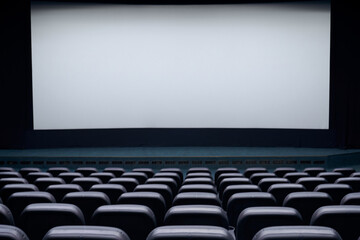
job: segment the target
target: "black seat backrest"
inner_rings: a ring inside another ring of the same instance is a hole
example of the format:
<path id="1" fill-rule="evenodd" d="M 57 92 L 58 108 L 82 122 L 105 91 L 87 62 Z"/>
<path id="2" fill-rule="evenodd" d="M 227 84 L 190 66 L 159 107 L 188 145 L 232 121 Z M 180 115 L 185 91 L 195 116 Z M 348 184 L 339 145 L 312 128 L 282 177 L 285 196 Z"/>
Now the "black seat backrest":
<path id="1" fill-rule="evenodd" d="M 80 177 L 78 178 L 74 178 L 71 183 L 72 184 L 76 184 L 81 186 L 84 191 L 89 191 L 92 186 L 96 184 L 102 184 L 102 182 L 99 178 L 93 177 Z"/>
<path id="2" fill-rule="evenodd" d="M 42 171 L 38 168 L 32 167 L 26 167 L 22 168 L 18 171 L 22 176 L 24 178 L 26 177 L 28 173 L 33 172 L 40 172 Z"/>
<path id="3" fill-rule="evenodd" d="M 121 175 L 126 171 L 122 168 L 116 167 L 108 167 L 104 169 L 103 172 L 109 172 L 114 174 L 116 178 L 121 177 Z"/>
<path id="4" fill-rule="evenodd" d="M 343 199 L 342 199 L 340 204 L 343 205 L 360 205 L 360 192 L 353 192 L 355 193 L 350 193 L 343 197 Z"/>
<path id="5" fill-rule="evenodd" d="M 305 224 L 309 224 L 312 216 L 315 211 L 319 208 L 323 206 L 331 205 L 333 204 L 333 200 L 332 199 L 327 193 L 323 192 L 294 192 L 289 194 L 288 195 L 285 199 L 283 204 L 284 205 L 282 206 L 295 208 L 302 216 Z"/>
<path id="6" fill-rule="evenodd" d="M 228 202 L 227 209 L 227 213 L 230 225 L 235 227 L 238 217 L 243 210 L 249 207 L 262 206 L 276 206 L 276 199 L 270 193 L 258 192 L 248 192 L 244 193 L 239 193 L 233 194 L 230 198 Z"/>
<path id="7" fill-rule="evenodd" d="M 66 239 L 79 240 L 98 240 L 102 239 L 105 240 L 130 240 L 126 233 L 120 229 L 112 227 L 98 226 L 58 226 L 60 227 L 55 227 L 49 230 L 45 236 L 44 236 L 43 240 L 62 240 Z"/>
<path id="8" fill-rule="evenodd" d="M 92 219 L 92 225 L 106 226 L 115 227 L 121 229 L 126 232 L 130 239 L 141 240 L 145 240 L 147 236 L 156 226 L 156 219 L 153 212 L 149 207 L 141 205 L 125 204 L 119 204 L 117 205 L 112 205 L 102 206 L 97 209 L 94 213 Z"/>
<path id="9" fill-rule="evenodd" d="M 38 178 L 53 177 L 53 175 L 51 173 L 47 172 L 30 172 L 32 173 L 28 173 L 25 178 L 26 178 L 29 183 L 33 184 Z"/>
<path id="10" fill-rule="evenodd" d="M 219 181 L 218 180 L 218 178 L 221 174 L 226 173 L 239 173 L 239 170 L 237 168 L 231 167 L 224 167 L 222 168 L 218 168 L 215 173 L 215 182 Z"/>
<path id="11" fill-rule="evenodd" d="M 14 225 L 14 221 L 12 213 L 8 207 L 2 204 L 0 204 L 0 224 L 7 225 Z"/>
<path id="12" fill-rule="evenodd" d="M 99 207 L 105 205 L 111 205 L 110 200 L 106 194 L 101 192 L 73 192 L 65 195 L 62 201 L 63 203 L 67 203 L 72 204 L 80 208 L 80 209 L 83 213 L 85 219 L 85 223 L 89 223 L 92 216 L 95 210 Z"/>
<path id="13" fill-rule="evenodd" d="M 273 227 L 268 227 L 261 230 L 254 236 L 253 240 L 293 240 L 297 240 L 301 239 L 306 240 L 342 240 L 339 234 L 333 229 L 327 227 L 313 226 L 277 226 Z"/>
<path id="14" fill-rule="evenodd" d="M 226 213 L 221 207 L 208 205 L 183 205 L 179 206 L 175 206 L 169 209 L 166 214 L 164 220 L 164 225 L 202 225 L 217 226 L 222 227 L 228 229 L 229 225 Z"/>
<path id="15" fill-rule="evenodd" d="M 187 192 L 202 192 L 217 193 L 216 189 L 214 185 L 206 184 L 187 184 L 189 185 L 185 185 L 181 186 L 181 187 L 178 192 L 180 193 Z"/>
<path id="16" fill-rule="evenodd" d="M 154 176 L 154 172 L 153 169 L 149 168 L 136 168 L 132 169 L 132 172 L 138 172 L 145 173 L 147 176 L 147 178 L 152 178 Z"/>
<path id="17" fill-rule="evenodd" d="M 345 184 L 320 184 L 313 190 L 316 192 L 324 192 L 329 194 L 333 200 L 334 202 L 334 204 L 340 204 L 341 201 L 344 196 L 348 194 L 353 192 L 352 188 L 349 185 Z"/>
<path id="18" fill-rule="evenodd" d="M 251 168 L 247 168 L 244 173 L 244 176 L 248 178 L 249 178 L 253 175 L 251 174 L 258 173 L 265 173 L 269 171 L 265 168 L 261 167 L 253 167 Z"/>
<path id="19" fill-rule="evenodd" d="M 47 177 L 43 178 L 39 178 L 35 180 L 34 185 L 36 185 L 40 191 L 44 191 L 46 190 L 48 186 L 52 185 L 65 184 L 65 181 L 63 179 L 56 177 Z"/>
<path id="20" fill-rule="evenodd" d="M 75 172 L 63 172 L 58 175 L 58 177 L 63 179 L 64 180 L 66 184 L 70 184 L 71 183 L 73 179 L 77 178 L 84 177 L 81 173 Z"/>
<path id="21" fill-rule="evenodd" d="M 0 239 L 5 240 L 29 240 L 26 234 L 20 229 L 14 226 L 6 225 L 1 225 L 0 223 Z"/>
<path id="22" fill-rule="evenodd" d="M 52 194 L 55 197 L 56 201 L 56 202 L 61 203 L 63 198 L 67 193 L 76 192 L 81 192 L 83 191 L 82 187 L 76 184 L 61 184 L 59 185 L 50 185 L 46 190 L 46 192 L 48 192 Z"/>
<path id="23" fill-rule="evenodd" d="M 147 174 L 142 172 L 125 172 L 122 176 L 122 177 L 135 178 L 139 183 L 140 184 L 144 184 L 148 178 Z"/>
<path id="24" fill-rule="evenodd" d="M 300 184 L 304 186 L 307 191 L 313 191 L 318 185 L 327 183 L 326 179 L 319 177 L 302 177 L 304 178 L 300 178 L 295 182 L 298 184 Z"/>
<path id="25" fill-rule="evenodd" d="M 153 177 L 153 179 L 162 178 L 171 178 L 175 180 L 178 186 L 180 186 L 182 184 L 183 178 L 182 180 L 182 175 L 178 174 L 180 173 L 172 172 L 160 172 L 156 173 Z"/>
<path id="26" fill-rule="evenodd" d="M 322 172 L 318 174 L 317 177 L 321 177 L 327 180 L 328 183 L 333 183 L 339 178 L 343 177 L 343 174 L 339 172 Z"/>
<path id="27" fill-rule="evenodd" d="M 70 172 L 70 170 L 66 167 L 52 167 L 50 168 L 46 171 L 52 175 L 52 176 L 57 177 L 59 177 L 57 176 L 61 173 Z"/>
<path id="28" fill-rule="evenodd" d="M 178 190 L 178 185 L 176 181 L 172 178 L 151 178 L 146 181 L 146 184 L 164 184 L 170 187 L 172 191 L 173 196 L 177 194 Z"/>
<path id="29" fill-rule="evenodd" d="M 274 184 L 269 187 L 268 192 L 272 194 L 275 198 L 278 204 L 278 205 L 282 205 L 284 200 L 289 193 L 296 192 L 306 191 L 305 187 L 303 185 L 299 184 L 286 183 L 284 184 Z"/>
<path id="30" fill-rule="evenodd" d="M 233 236 L 225 229 L 221 227 L 211 226 L 163 226 L 154 229 L 148 236 L 147 240 L 190 240 L 188 239 L 195 240 L 234 240 Z"/>
<path id="31" fill-rule="evenodd" d="M 0 191 L 5 185 L 10 184 L 26 184 L 29 182 L 26 179 L 22 178 L 2 178 L 4 179 L 0 179 Z"/>
<path id="32" fill-rule="evenodd" d="M 265 178 L 261 180 L 260 181 L 258 184 L 262 191 L 267 192 L 270 186 L 274 184 L 283 183 L 289 183 L 291 182 L 288 179 L 284 178 L 275 177 L 277 178 Z"/>
<path id="33" fill-rule="evenodd" d="M 360 206 L 344 205 L 336 205 L 332 206 L 325 206 L 318 209 L 313 215 L 311 221 L 311 225 L 318 226 L 324 226 L 332 228 L 336 230 L 340 235 L 342 239 L 351 240 L 357 240 L 360 235 L 360 230 L 359 226 L 360 218 Z"/>
<path id="34" fill-rule="evenodd" d="M 91 172 L 90 177 L 96 177 L 100 179 L 104 184 L 108 183 L 110 179 L 115 178 L 115 175 L 113 173 L 95 172 L 97 173 L 92 173 Z"/>
<path id="35" fill-rule="evenodd" d="M 337 172 L 342 174 L 345 177 L 349 177 L 352 173 L 356 172 L 354 168 L 346 167 L 342 167 L 344 168 L 336 168 L 332 171 L 335 172 Z"/>
<path id="36" fill-rule="evenodd" d="M 153 212 L 156 218 L 157 225 L 163 224 L 163 220 L 166 212 L 166 204 L 164 199 L 161 194 L 154 192 L 131 192 L 129 193 L 125 193 L 120 196 L 117 202 L 119 204 L 134 204 L 143 205 L 149 207 Z"/>
<path id="37" fill-rule="evenodd" d="M 11 195 L 8 199 L 8 204 L 9 208 L 13 214 L 14 220 L 16 224 L 18 224 L 20 216 L 23 210 L 29 205 L 35 203 L 55 203 L 56 201 L 55 199 L 50 193 L 46 192 L 38 192 L 33 191 L 31 192 L 18 192 Z"/>
<path id="38" fill-rule="evenodd" d="M 279 167 L 275 169 L 274 172 L 275 173 L 277 177 L 283 178 L 286 175 L 284 174 L 290 173 L 297 172 L 297 170 L 295 168 L 291 167 Z"/>
<path id="39" fill-rule="evenodd" d="M 27 206 L 22 213 L 20 217 L 20 226 L 31 240 L 41 240 L 48 231 L 52 228 L 57 226 L 70 225 L 81 225 L 85 224 L 83 215 L 80 209 L 74 205 L 70 204 L 50 203 L 35 203 Z"/>
<path id="40" fill-rule="evenodd" d="M 88 177 L 93 173 L 95 173 L 99 171 L 96 168 L 92 167 L 79 167 L 74 171 L 77 172 L 81 173 L 84 177 Z"/>
<path id="41" fill-rule="evenodd" d="M 238 219 L 236 226 L 236 240 L 252 240 L 255 234 L 262 229 L 266 227 L 275 226 L 303 225 L 301 216 L 298 211 L 292 208 L 284 207 L 250 207 L 241 212 Z"/>
<path id="42" fill-rule="evenodd" d="M 259 187 L 259 186 L 251 184 L 247 184 L 243 185 L 231 185 L 226 188 L 225 189 L 223 194 L 222 205 L 223 209 L 227 209 L 228 200 L 229 200 L 231 196 L 237 193 L 256 192 L 261 192 L 261 190 Z"/>
<path id="43" fill-rule="evenodd" d="M 340 178 L 335 181 L 335 183 L 343 184 L 347 184 L 350 185 L 354 192 L 359 192 L 360 190 L 360 178 L 358 177 L 343 177 L 345 178 Z"/>
<path id="44" fill-rule="evenodd" d="M 122 177 L 118 177 L 120 178 L 114 178 L 109 181 L 110 184 L 118 184 L 124 187 L 126 187 L 125 188 L 127 192 L 131 192 L 134 191 L 135 187 L 140 184 L 139 183 L 135 178 Z"/>
<path id="45" fill-rule="evenodd" d="M 219 186 L 218 190 L 220 199 L 222 199 L 222 197 L 223 193 L 226 188 L 227 187 L 231 185 L 236 185 L 247 184 L 245 185 L 251 184 L 251 181 L 247 178 L 236 177 L 234 178 L 226 178 L 222 180 Z"/>
<path id="46" fill-rule="evenodd" d="M 305 168 L 303 172 L 307 173 L 311 176 L 309 177 L 315 177 L 321 172 L 326 172 L 326 170 L 322 167 L 307 167 L 309 168 Z"/>
<path id="47" fill-rule="evenodd" d="M 167 185 L 163 184 L 141 184 L 143 185 L 138 185 L 134 190 L 134 192 L 156 192 L 162 195 L 165 201 L 166 205 L 167 209 L 168 208 L 171 206 L 173 199 L 172 191 L 171 190 Z"/>
<path id="48" fill-rule="evenodd" d="M 99 184 L 93 185 L 90 189 L 90 191 L 95 191 L 104 193 L 109 197 L 111 204 L 116 204 L 117 201 L 120 196 L 124 193 L 126 193 L 126 189 L 122 185 L 116 184 L 111 184 L 107 183 L 109 184 Z"/>
<path id="49" fill-rule="evenodd" d="M 5 204 L 7 204 L 7 201 L 10 196 L 14 193 L 19 192 L 38 191 L 38 189 L 35 185 L 31 184 L 6 184 L 0 191 L 0 196 L 4 203 Z"/>
<path id="50" fill-rule="evenodd" d="M 221 206 L 221 203 L 216 194 L 212 193 L 200 192 L 186 192 L 184 193 L 180 193 L 175 196 L 172 206 L 183 205 L 208 205 Z"/>
<path id="51" fill-rule="evenodd" d="M 276 173 L 255 173 L 251 175 L 250 179 L 252 183 L 252 184 L 259 185 L 257 184 L 261 181 L 260 180 L 267 178 L 271 178 L 278 177 L 274 174 Z"/>
<path id="52" fill-rule="evenodd" d="M 284 175 L 284 178 L 288 179 L 291 183 L 296 183 L 297 180 L 302 177 L 309 177 L 310 175 L 308 173 L 304 172 L 294 172 L 292 173 L 288 173 Z"/>

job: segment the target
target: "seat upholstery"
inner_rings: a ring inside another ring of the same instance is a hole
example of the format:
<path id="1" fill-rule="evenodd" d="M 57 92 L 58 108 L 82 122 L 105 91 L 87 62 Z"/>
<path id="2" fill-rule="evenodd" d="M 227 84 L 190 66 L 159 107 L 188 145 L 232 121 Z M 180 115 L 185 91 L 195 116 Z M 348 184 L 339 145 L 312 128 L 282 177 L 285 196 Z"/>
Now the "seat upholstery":
<path id="1" fill-rule="evenodd" d="M 126 187 L 125 188 L 127 192 L 131 192 L 134 191 L 135 187 L 140 184 L 139 183 L 135 178 L 122 177 L 118 177 L 120 178 L 115 178 L 111 179 L 108 183 L 113 184 L 118 184 L 124 187 Z"/>
<path id="2" fill-rule="evenodd" d="M 1 179 L 0 180 L 0 191 L 5 185 L 10 184 L 26 184 L 29 182 L 26 179 L 22 178 L 3 178 Z"/>
<path id="3" fill-rule="evenodd" d="M 74 171 L 77 172 L 81 173 L 84 177 L 88 177 L 93 173 L 95 173 L 99 171 L 96 168 L 92 167 L 79 167 Z"/>
<path id="4" fill-rule="evenodd" d="M 269 187 L 268 192 L 272 194 L 275 198 L 278 204 L 278 205 L 282 205 L 284 200 L 289 193 L 296 192 L 306 191 L 305 187 L 303 185 L 299 184 L 286 183 L 284 184 L 274 184 Z"/>
<path id="5" fill-rule="evenodd" d="M 166 185 L 164 184 L 141 184 L 143 185 L 138 185 L 134 190 L 134 192 L 156 192 L 162 195 L 165 201 L 167 210 L 171 205 L 173 200 L 172 190 Z"/>
<path id="6" fill-rule="evenodd" d="M 281 178 L 285 176 L 285 174 L 294 172 L 298 172 L 297 171 L 295 168 L 291 167 L 279 167 L 275 169 L 274 172 L 276 175 L 276 176 Z"/>
<path id="7" fill-rule="evenodd" d="M 216 181 L 216 186 L 218 189 L 220 184 L 224 179 L 229 178 L 244 178 L 244 175 L 243 174 L 238 172 L 239 173 L 223 173 L 220 175 L 219 176 Z"/>
<path id="8" fill-rule="evenodd" d="M 353 192 L 355 193 L 350 193 L 344 196 L 342 199 L 340 204 L 343 205 L 360 205 L 360 192 Z"/>
<path id="9" fill-rule="evenodd" d="M 102 184 L 102 182 L 99 178 L 93 177 L 80 177 L 78 178 L 74 178 L 71 183 L 72 184 L 76 184 L 80 186 L 81 186 L 84 191 L 89 191 L 92 186 L 96 184 Z"/>
<path id="10" fill-rule="evenodd" d="M 309 224 L 312 216 L 315 211 L 319 208 L 323 206 L 331 205 L 333 204 L 333 200 L 332 199 L 327 193 L 323 192 L 294 192 L 294 193 L 287 194 L 289 195 L 285 198 L 283 205 L 283 206 L 287 207 L 291 207 L 297 210 L 301 215 L 305 224 Z"/>
<path id="11" fill-rule="evenodd" d="M 359 192 L 360 190 L 360 178 L 356 177 L 343 177 L 345 178 L 340 178 L 335 181 L 335 183 L 340 184 L 346 184 L 350 185 L 354 192 Z"/>
<path id="12" fill-rule="evenodd" d="M 97 208 L 104 205 L 111 205 L 110 200 L 106 194 L 101 192 L 73 192 L 65 195 L 62 201 L 63 203 L 67 203 L 72 204 L 78 207 L 83 213 L 85 221 L 85 223 L 89 223 L 92 216 L 92 215 Z"/>
<path id="13" fill-rule="evenodd" d="M 210 169 L 206 167 L 191 167 L 193 168 L 189 168 L 187 172 L 187 174 L 192 173 L 200 172 L 204 172 L 211 173 Z"/>
<path id="14" fill-rule="evenodd" d="M 52 175 L 52 176 L 57 177 L 59 177 L 57 176 L 61 173 L 70 172 L 70 170 L 68 168 L 64 167 L 52 167 L 50 168 L 46 171 Z"/>
<path id="15" fill-rule="evenodd" d="M 175 206 L 170 208 L 167 212 L 164 219 L 164 225 L 202 225 L 217 226 L 222 227 L 228 229 L 229 225 L 226 213 L 221 207 L 208 205 L 183 205 L 179 206 Z"/>
<path id="16" fill-rule="evenodd" d="M 121 175 L 126 171 L 122 168 L 118 167 L 108 167 L 104 169 L 103 172 L 108 172 L 114 174 L 116 178 L 123 176 Z"/>
<path id="17" fill-rule="evenodd" d="M 35 203 L 56 203 L 55 199 L 50 193 L 46 192 L 38 192 L 32 191 L 30 192 L 18 192 L 11 195 L 8 200 L 8 206 L 12 213 L 16 224 L 18 223 L 20 216 L 23 210 L 29 205 Z"/>
<path id="18" fill-rule="evenodd" d="M 328 183 L 333 183 L 339 178 L 343 177 L 343 174 L 339 172 L 322 172 L 318 174 L 317 177 L 321 177 L 327 180 Z"/>
<path id="19" fill-rule="evenodd" d="M 244 176 L 248 178 L 249 178 L 253 175 L 251 174 L 258 173 L 265 173 L 269 171 L 265 168 L 261 167 L 253 167 L 251 168 L 247 168 L 244 172 Z"/>
<path id="20" fill-rule="evenodd" d="M 327 183 L 326 179 L 319 177 L 302 177 L 297 180 L 296 183 L 299 184 L 303 185 L 306 189 L 308 191 L 313 191 L 318 185 Z"/>
<path id="21" fill-rule="evenodd" d="M 218 168 L 215 173 L 214 177 L 215 179 L 215 183 L 218 179 L 218 178 L 221 174 L 228 173 L 239 173 L 239 170 L 237 168 L 231 167 L 224 167 L 222 168 Z"/>
<path id="22" fill-rule="evenodd" d="M 176 181 L 172 178 L 151 178 L 146 181 L 146 184 L 164 184 L 168 186 L 169 186 L 172 191 L 173 196 L 177 194 L 178 190 L 178 185 Z"/>
<path id="23" fill-rule="evenodd" d="M 227 213 L 230 225 L 235 227 L 238 217 L 243 210 L 249 207 L 262 206 L 276 206 L 276 199 L 270 193 L 258 192 L 248 192 L 244 193 L 239 193 L 233 194 L 230 198 L 228 202 L 227 209 Z"/>
<path id="24" fill-rule="evenodd" d="M 216 189 L 214 185 L 206 184 L 190 184 L 182 186 L 181 187 L 178 192 L 180 193 L 187 192 L 204 192 L 213 193 L 217 193 Z"/>
<path id="25" fill-rule="evenodd" d="M 14 221 L 12 213 L 8 207 L 3 204 L 0 204 L 0 224 L 9 225 L 14 225 Z"/>
<path id="26" fill-rule="evenodd" d="M 147 174 L 142 172 L 125 172 L 122 176 L 122 177 L 131 178 L 135 178 L 139 183 L 140 184 L 144 184 L 148 178 Z"/>
<path id="27" fill-rule="evenodd" d="M 46 190 L 48 186 L 52 185 L 65 184 L 65 181 L 63 179 L 56 177 L 47 177 L 43 178 L 39 178 L 35 180 L 34 184 L 38 187 L 40 191 L 44 191 Z"/>
<path id="28" fill-rule="evenodd" d="M 160 169 L 161 174 L 163 172 L 170 172 L 178 174 L 181 179 L 182 182 L 183 178 L 183 173 L 181 169 L 179 168 L 164 168 Z"/>
<path id="29" fill-rule="evenodd" d="M 292 208 L 284 207 L 250 207 L 241 212 L 238 218 L 235 231 L 237 240 L 251 240 L 257 232 L 266 227 L 277 226 L 282 226 L 301 225 L 303 224 L 301 216 L 298 211 Z"/>
<path id="30" fill-rule="evenodd" d="M 31 184 L 6 184 L 0 191 L 0 196 L 4 203 L 7 204 L 7 201 L 11 194 L 18 192 L 39 191 L 39 190 L 35 185 Z"/>
<path id="31" fill-rule="evenodd" d="M 291 182 L 288 179 L 284 178 L 275 177 L 277 178 L 265 178 L 261 180 L 260 181 L 258 184 L 262 191 L 267 192 L 270 186 L 274 184 L 283 183 L 289 183 Z"/>
<path id="32" fill-rule="evenodd" d="M 312 177 L 316 177 L 320 172 L 326 172 L 326 170 L 322 167 L 307 167 L 309 168 L 305 168 L 304 171 L 305 172 L 309 174 L 311 178 Z"/>
<path id="33" fill-rule="evenodd" d="M 192 184 L 208 184 L 213 185 L 214 183 L 212 179 L 211 178 L 203 177 L 199 177 L 197 178 L 189 178 L 184 180 L 183 185 Z"/>
<path id="34" fill-rule="evenodd" d="M 222 199 L 222 196 L 224 191 L 228 186 L 235 185 L 247 185 L 251 184 L 250 180 L 247 178 L 240 178 L 236 177 L 238 178 L 227 178 L 222 180 L 219 186 L 218 190 L 220 199 Z"/>
<path id="35" fill-rule="evenodd" d="M 92 224 L 94 225 L 115 227 L 123 230 L 131 239 L 140 240 L 145 240 L 147 236 L 156 226 L 156 219 L 153 212 L 149 207 L 141 205 L 125 204 L 121 204 L 117 205 L 112 205 L 102 206 L 97 209 L 94 213 L 92 219 Z"/>
<path id="36" fill-rule="evenodd" d="M 344 168 L 336 168 L 332 171 L 335 172 L 337 172 L 342 174 L 345 177 L 349 177 L 352 173 L 356 172 L 354 168 L 346 167 L 342 167 Z"/>
<path id="37" fill-rule="evenodd" d="M 232 195 L 237 193 L 256 192 L 261 192 L 261 190 L 259 187 L 259 186 L 251 184 L 246 184 L 244 185 L 231 185 L 229 186 L 224 190 L 222 202 L 222 206 L 226 211 L 227 207 L 228 201 Z"/>
<path id="38" fill-rule="evenodd" d="M 340 204 L 341 201 L 344 196 L 354 191 L 352 189 L 349 185 L 345 184 L 319 184 L 314 190 L 314 191 L 319 192 L 324 192 L 329 194 L 333 200 L 334 202 L 334 204 Z"/>
<path id="39" fill-rule="evenodd" d="M 152 178 L 154 176 L 154 172 L 153 169 L 149 168 L 136 168 L 132 169 L 132 172 L 138 172 L 145 173 L 147 176 L 147 178 Z"/>
<path id="40" fill-rule="evenodd" d="M 342 240 L 339 234 L 333 229 L 327 227 L 315 226 L 277 226 L 273 227 L 268 227 L 261 230 L 254 236 L 253 240 L 279 240 L 283 239 L 292 240 L 301 240 L 299 239 L 306 240 Z"/>
<path id="41" fill-rule="evenodd" d="M 76 240 L 130 240 L 126 233 L 120 229 L 112 227 L 96 226 L 58 226 L 60 227 L 55 227 L 49 230 L 45 236 L 44 236 L 43 240 L 63 240 L 67 239 L 67 240 L 71 239 Z"/>
<path id="42" fill-rule="evenodd" d="M 296 183 L 297 180 L 302 177 L 309 177 L 311 176 L 307 173 L 305 172 L 294 172 L 292 173 L 288 173 L 284 175 L 284 178 L 288 179 L 291 183 Z"/>
<path id="43" fill-rule="evenodd" d="M 115 204 L 116 203 L 118 199 L 122 194 L 127 192 L 125 188 L 121 185 L 117 184 L 95 184 L 90 188 L 90 192 L 91 191 L 101 192 L 105 194 L 109 197 L 111 204 Z"/>
<path id="44" fill-rule="evenodd" d="M 212 179 L 212 177 L 210 173 L 206 172 L 191 172 L 193 173 L 189 173 L 186 175 L 186 179 L 191 178 L 197 178 L 201 177 L 199 178 L 203 177 Z"/>
<path id="45" fill-rule="evenodd" d="M 56 202 L 61 203 L 63 198 L 67 193 L 76 192 L 81 192 L 83 191 L 82 187 L 76 184 L 61 184 L 59 185 L 50 185 L 46 190 L 46 192 L 48 192 L 52 194 L 55 197 L 56 201 Z"/>
<path id="46" fill-rule="evenodd" d="M 30 172 L 32 173 L 28 173 L 26 177 L 25 177 L 29 183 L 33 184 L 38 178 L 54 177 L 53 176 L 50 172 Z"/>
<path id="47" fill-rule="evenodd" d="M 33 172 L 41 172 L 40 168 L 32 167 L 24 167 L 22 168 L 18 171 L 22 176 L 24 178 L 26 177 L 28 173 Z"/>
<path id="48" fill-rule="evenodd" d="M 59 174 L 58 177 L 63 179 L 65 182 L 65 183 L 69 184 L 71 183 L 73 179 L 78 178 L 84 177 L 81 173 L 75 172 L 63 172 Z"/>
<path id="49" fill-rule="evenodd" d="M 234 240 L 233 236 L 225 229 L 221 227 L 211 226 L 195 226 L 186 225 L 182 226 L 164 226 L 156 228 L 149 234 L 147 240 L 204 240 Z"/>
<path id="50" fill-rule="evenodd" d="M 182 205 L 192 205 L 196 204 L 203 205 L 210 205 L 221 206 L 221 203 L 216 194 L 212 193 L 200 192 L 186 192 L 184 193 L 180 193 L 176 195 L 173 201 L 173 206 Z"/>
<path id="51" fill-rule="evenodd" d="M 95 173 L 91 173 L 89 177 L 94 177 L 98 178 L 104 183 L 108 183 L 110 179 L 115 178 L 115 175 L 112 173 L 97 172 Z"/>
<path id="52" fill-rule="evenodd" d="M 360 235 L 360 230 L 359 226 L 360 218 L 360 206 L 346 205 L 336 205 L 332 206 L 328 206 L 320 207 L 313 215 L 311 221 L 311 225 L 318 226 L 324 226 L 332 228 L 336 230 L 340 235 L 342 239 L 351 240 L 356 240 Z"/>
<path id="53" fill-rule="evenodd" d="M 261 180 L 267 178 L 271 178 L 278 177 L 274 174 L 276 173 L 255 173 L 251 175 L 250 179 L 252 183 L 253 184 L 257 185 L 260 181 Z"/>
<path id="54" fill-rule="evenodd" d="M 48 231 L 52 228 L 57 226 L 68 225 L 81 225 L 85 224 L 83 215 L 80 209 L 74 205 L 70 204 L 52 203 L 35 203 L 27 206 L 22 213 L 20 217 L 20 226 L 31 240 L 41 240 Z"/>
<path id="55" fill-rule="evenodd" d="M 8 225 L 1 225 L 0 223 L 0 239 L 5 240 L 29 240 L 27 236 L 22 230 L 17 227 Z"/>
<path id="56" fill-rule="evenodd" d="M 179 175 L 179 173 L 173 172 L 159 172 L 155 174 L 154 173 L 153 179 L 160 178 L 171 178 L 175 180 L 178 186 L 180 186 L 181 185 L 183 181 L 182 180 L 182 175 Z"/>
<path id="57" fill-rule="evenodd" d="M 164 199 L 161 194 L 154 192 L 131 192 L 129 193 L 125 193 L 121 195 L 117 202 L 119 204 L 134 204 L 143 205 L 149 207 L 153 212 L 155 216 L 157 224 L 158 225 L 162 224 L 166 211 L 166 204 Z"/>

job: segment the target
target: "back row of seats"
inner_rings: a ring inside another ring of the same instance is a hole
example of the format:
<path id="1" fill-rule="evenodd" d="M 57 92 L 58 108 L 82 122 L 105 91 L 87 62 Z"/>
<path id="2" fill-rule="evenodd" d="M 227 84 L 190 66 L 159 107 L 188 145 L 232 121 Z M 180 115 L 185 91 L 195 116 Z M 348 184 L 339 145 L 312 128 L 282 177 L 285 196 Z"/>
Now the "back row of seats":
<path id="1" fill-rule="evenodd" d="M 310 168 L 298 173 L 294 168 L 279 168 L 271 173 L 264 168 L 250 168 L 241 173 L 235 168 L 220 168 L 214 174 L 215 182 L 209 168 L 192 168 L 187 171 L 183 181 L 183 171 L 175 168 L 162 169 L 157 173 L 147 168 L 134 169 L 128 173 L 120 168 L 108 168 L 101 172 L 94 168 L 79 168 L 72 172 L 66 168 L 50 168 L 46 173 L 36 168 L 24 168 L 17 171 L 10 168 L 0 168 L 0 195 L 5 205 L 0 205 L 0 224 L 15 225 L 21 228 L 9 227 L 10 232 L 22 229 L 30 239 L 69 239 L 73 236 L 89 239 L 103 239 L 107 236 L 111 239 L 229 239 L 269 239 L 273 236 L 297 239 L 301 237 L 309 238 L 320 235 L 327 239 L 358 239 L 360 232 L 355 225 L 360 219 L 360 206 L 355 205 L 345 206 L 345 204 L 354 203 L 360 198 L 357 187 L 360 181 L 359 175 L 353 169 L 343 168 L 328 172 L 320 168 Z M 9 226 L 1 225 L 0 236 L 2 231 L 6 232 Z M 341 202 L 343 206 L 337 205 Z"/>

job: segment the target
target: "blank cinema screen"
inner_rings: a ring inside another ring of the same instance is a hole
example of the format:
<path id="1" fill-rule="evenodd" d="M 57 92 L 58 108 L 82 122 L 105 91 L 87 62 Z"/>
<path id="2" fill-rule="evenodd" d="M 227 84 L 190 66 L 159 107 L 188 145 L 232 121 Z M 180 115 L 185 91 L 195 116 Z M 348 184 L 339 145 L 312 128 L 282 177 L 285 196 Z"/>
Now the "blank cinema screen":
<path id="1" fill-rule="evenodd" d="M 224 5 L 133 5 L 119 4 L 32 2 L 31 14 L 34 129 L 155 128 L 250 128 L 329 129 L 329 90 L 330 42 L 330 2 L 304 2 L 264 3 Z"/>

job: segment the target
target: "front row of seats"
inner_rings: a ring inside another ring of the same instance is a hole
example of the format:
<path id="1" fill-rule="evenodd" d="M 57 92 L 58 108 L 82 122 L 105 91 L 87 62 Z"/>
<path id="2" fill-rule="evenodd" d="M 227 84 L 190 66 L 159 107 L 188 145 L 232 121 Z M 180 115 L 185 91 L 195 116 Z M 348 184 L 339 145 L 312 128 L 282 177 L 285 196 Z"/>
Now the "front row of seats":
<path id="1" fill-rule="evenodd" d="M 26 207 L 21 215 L 18 226 L 26 233 L 21 236 L 27 236 L 32 240 L 41 240 L 46 235 L 45 239 L 64 239 L 59 236 L 81 232 L 88 234 L 92 231 L 100 231 L 100 228 L 95 229 L 90 226 L 98 226 L 112 227 L 116 229 L 120 229 L 125 233 L 109 231 L 123 237 L 119 239 L 143 240 L 168 239 L 184 239 L 195 234 L 193 239 L 213 239 L 226 240 L 230 239 L 231 231 L 225 211 L 218 206 L 192 205 L 175 206 L 169 209 L 165 216 L 163 226 L 157 228 L 156 218 L 152 210 L 147 206 L 130 204 L 106 205 L 96 209 L 89 223 L 85 226 L 86 222 L 83 213 L 79 208 L 72 204 L 44 203 L 35 203 Z M 285 207 L 250 207 L 243 210 L 238 217 L 235 227 L 235 235 L 237 240 L 251 240 L 255 235 L 255 239 L 271 239 L 271 230 L 261 230 L 268 227 L 285 226 L 291 226 L 294 236 L 302 231 L 310 236 L 316 232 L 316 226 L 330 227 L 331 229 L 320 228 L 319 232 L 324 231 L 329 238 L 323 239 L 339 239 L 337 233 L 344 239 L 357 239 L 360 235 L 360 230 L 357 225 L 360 221 L 360 206 L 342 205 L 321 207 L 315 211 L 310 222 L 311 227 L 304 223 L 302 216 L 295 208 Z M 13 225 L 13 221 L 6 206 L 1 205 L 1 224 Z M 71 228 L 60 227 L 65 225 L 75 226 Z M 282 230 L 278 234 L 283 234 L 288 231 Z M 213 231 L 212 237 L 207 235 Z M 95 234 L 91 239 L 97 239 Z M 16 231 L 12 228 L 8 231 Z M 22 232 L 15 234 L 20 236 Z M 183 238 L 179 237 L 182 233 Z"/>

